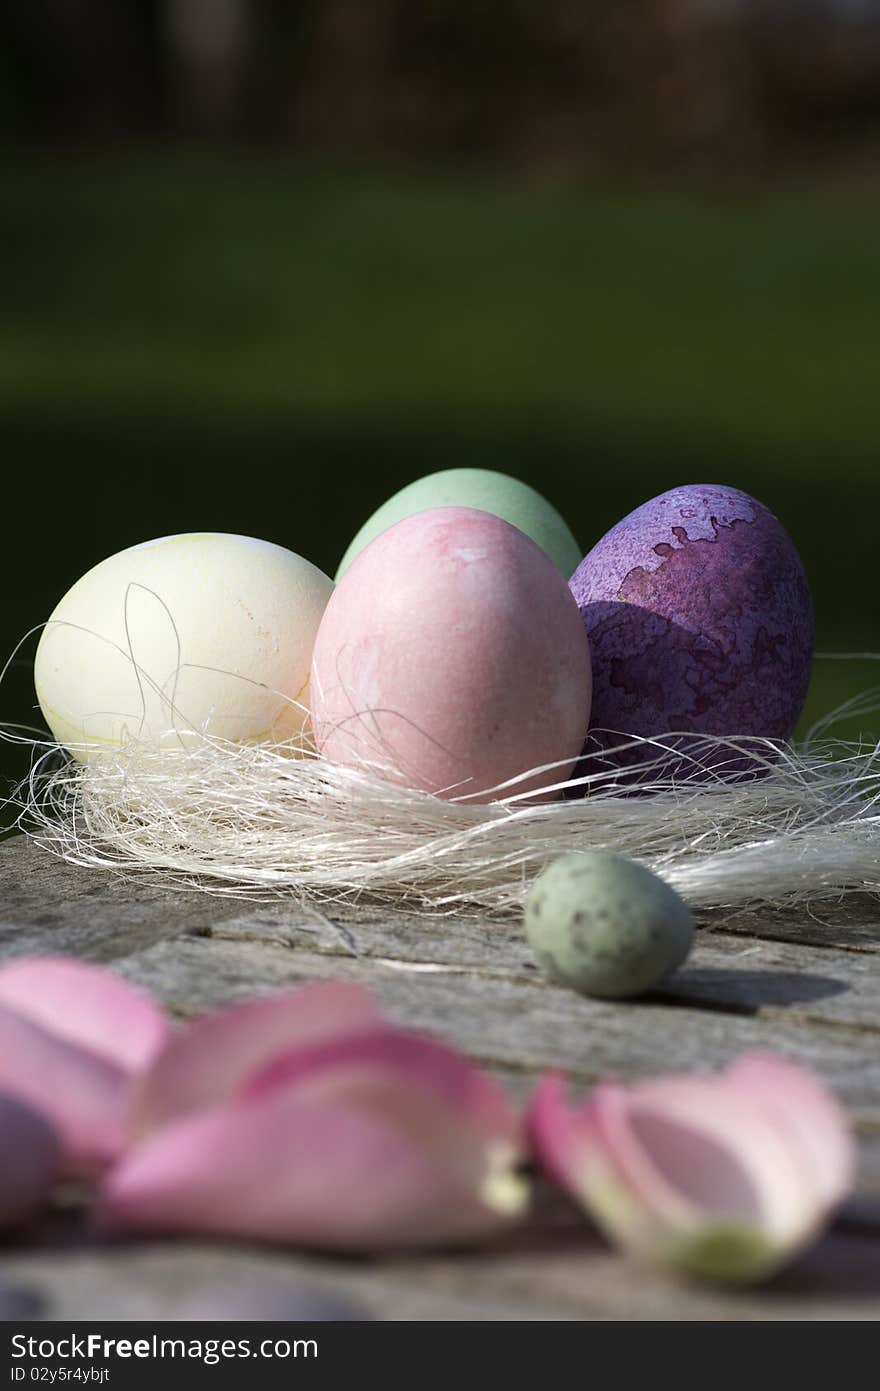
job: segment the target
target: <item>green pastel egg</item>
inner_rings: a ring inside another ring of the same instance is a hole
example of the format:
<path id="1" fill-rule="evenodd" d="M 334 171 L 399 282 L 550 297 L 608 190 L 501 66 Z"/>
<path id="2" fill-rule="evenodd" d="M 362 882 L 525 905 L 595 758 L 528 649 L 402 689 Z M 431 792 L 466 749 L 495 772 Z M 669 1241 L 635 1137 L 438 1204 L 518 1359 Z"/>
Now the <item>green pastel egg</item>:
<path id="1" fill-rule="evenodd" d="M 582 551 L 569 528 L 557 510 L 529 485 L 501 473 L 482 469 L 458 468 L 426 475 L 403 488 L 378 508 L 358 532 L 345 553 L 336 574 L 337 581 L 359 553 L 375 538 L 398 522 L 414 514 L 438 507 L 461 506 L 489 512 L 517 527 L 543 548 L 568 580 L 580 562 Z"/>
<path id="2" fill-rule="evenodd" d="M 564 855 L 551 863 L 536 879 L 527 896 L 525 912 L 526 934 L 539 965 L 551 979 L 593 997 L 618 999 L 636 996 L 652 988 L 685 961 L 693 942 L 694 920 L 686 904 L 672 888 L 646 868 L 623 857 L 603 852 Z"/>

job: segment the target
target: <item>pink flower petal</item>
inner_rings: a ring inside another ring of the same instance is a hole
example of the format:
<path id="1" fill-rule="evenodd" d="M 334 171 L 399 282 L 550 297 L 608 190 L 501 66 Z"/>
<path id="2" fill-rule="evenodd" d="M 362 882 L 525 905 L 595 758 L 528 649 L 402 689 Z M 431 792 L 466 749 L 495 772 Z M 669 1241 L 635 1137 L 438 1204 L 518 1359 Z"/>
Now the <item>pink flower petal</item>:
<path id="1" fill-rule="evenodd" d="M 853 1183 L 856 1159 L 854 1142 L 845 1114 L 835 1096 L 813 1073 L 777 1055 L 751 1052 L 742 1056 L 729 1067 L 725 1075 L 728 1084 L 741 1090 L 751 1104 L 762 1109 L 778 1133 L 786 1135 L 805 1182 L 812 1183 L 822 1209 L 831 1209 L 846 1195 Z"/>
<path id="2" fill-rule="evenodd" d="M 342 1096 L 350 1103 L 366 1104 L 378 1085 L 386 1089 L 389 1085 L 412 1086 L 450 1109 L 457 1119 L 515 1146 L 520 1143 L 521 1125 L 518 1115 L 502 1086 L 458 1052 L 435 1040 L 380 1023 L 378 1027 L 367 1033 L 338 1038 L 293 1051 L 271 1061 L 266 1068 L 252 1077 L 242 1091 L 245 1097 L 257 1097 L 278 1086 L 296 1089 L 298 1100 L 323 1101 Z"/>
<path id="3" fill-rule="evenodd" d="M 367 993 L 355 985 L 341 982 L 326 982 L 274 993 L 201 1016 L 172 1036 L 136 1090 L 132 1114 L 134 1129 L 139 1135 L 195 1110 L 214 1105 L 238 1091 L 251 1075 L 281 1053 L 373 1027 L 378 1019 L 377 1009 Z"/>
<path id="4" fill-rule="evenodd" d="M 81 1046 L 128 1071 L 137 1071 L 150 1064 L 170 1033 L 163 1013 L 149 998 L 106 968 L 67 957 L 24 957 L 0 967 L 0 1002 L 60 1039 Z"/>
<path id="5" fill-rule="evenodd" d="M 600 1087 L 593 1096 L 603 1132 L 623 1173 L 641 1199 L 673 1223 L 698 1225 L 709 1220 L 740 1222 L 760 1228 L 776 1239 L 786 1240 L 801 1227 L 804 1207 L 797 1166 L 789 1147 L 770 1124 L 718 1078 L 686 1077 L 651 1080 L 628 1089 Z"/>
<path id="6" fill-rule="evenodd" d="M 558 1186 L 575 1196 L 580 1193 L 584 1167 L 597 1147 L 591 1131 L 592 1115 L 589 1100 L 572 1106 L 567 1102 L 565 1077 L 561 1074 L 552 1073 L 544 1076 L 539 1082 L 530 1102 L 526 1123 L 531 1146 L 542 1166 Z"/>
<path id="7" fill-rule="evenodd" d="M 578 1107 L 567 1106 L 560 1078 L 544 1079 L 530 1106 L 530 1130 L 535 1148 L 547 1171 L 586 1206 L 609 1236 L 634 1253 L 715 1278 L 738 1280 L 763 1278 L 815 1233 L 831 1206 L 844 1193 L 851 1174 L 849 1144 L 840 1113 L 820 1084 L 798 1069 L 773 1059 L 749 1058 L 719 1076 L 669 1076 L 625 1086 L 601 1084 Z M 820 1186 L 817 1175 L 823 1163 L 832 1171 Z M 809 1134 L 810 1122 L 825 1128 L 821 1137 Z"/>
<path id="8" fill-rule="evenodd" d="M 61 1146 L 55 1130 L 43 1116 L 13 1096 L 0 1095 L 0 1228 L 5 1229 L 21 1225 L 43 1206 L 59 1173 L 61 1161 Z"/>
<path id="9" fill-rule="evenodd" d="M 101 1209 L 102 1222 L 113 1227 L 196 1232 L 260 1239 L 335 1250 L 369 1251 L 481 1240 L 505 1228 L 522 1215 L 528 1195 L 515 1169 L 520 1154 L 512 1145 L 493 1139 L 416 1083 L 390 1075 L 350 1103 L 342 1094 L 321 1100 L 304 1095 L 301 1086 L 271 1085 L 251 1096 L 183 1120 L 156 1134 L 128 1155 L 106 1181 Z"/>
<path id="10" fill-rule="evenodd" d="M 651 1248 L 671 1217 L 689 1226 L 690 1213 L 679 1197 L 665 1185 L 658 1190 L 657 1177 L 649 1167 L 645 1174 L 638 1147 L 631 1138 L 625 1120 L 625 1097 L 623 1088 L 603 1083 L 573 1107 L 567 1104 L 564 1079 L 556 1075 L 543 1078 L 532 1099 L 528 1119 L 529 1131 L 535 1153 L 548 1175 L 585 1207 L 609 1237 L 633 1249 Z"/>
<path id="11" fill-rule="evenodd" d="M 63 1143 L 66 1169 L 79 1172 L 91 1170 L 115 1158 L 123 1147 L 129 1078 L 122 1069 L 86 1048 L 68 1042 L 6 1006 L 0 1005 L 0 1088 L 41 1112 L 57 1128 Z"/>

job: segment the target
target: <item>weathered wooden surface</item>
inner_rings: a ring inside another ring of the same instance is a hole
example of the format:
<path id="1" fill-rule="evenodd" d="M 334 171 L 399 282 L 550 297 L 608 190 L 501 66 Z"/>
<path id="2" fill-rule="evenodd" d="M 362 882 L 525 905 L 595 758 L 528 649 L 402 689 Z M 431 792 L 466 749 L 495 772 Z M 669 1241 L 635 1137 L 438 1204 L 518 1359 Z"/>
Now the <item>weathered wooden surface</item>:
<path id="1" fill-rule="evenodd" d="M 371 987 L 391 1017 L 450 1039 L 498 1073 L 522 1097 L 543 1069 L 563 1066 L 580 1083 L 608 1073 L 631 1076 L 673 1068 L 716 1066 L 745 1048 L 774 1047 L 810 1064 L 835 1088 L 850 1110 L 860 1141 L 859 1189 L 830 1234 L 772 1285 L 758 1292 L 730 1293 L 684 1287 L 659 1275 L 634 1270 L 606 1247 L 565 1201 L 543 1193 L 531 1227 L 489 1251 L 378 1261 L 338 1261 L 246 1247 L 187 1242 L 102 1246 L 85 1236 L 75 1218 L 60 1212 L 3 1255 L 0 1309 L 46 1317 L 109 1317 L 296 1316 L 302 1298 L 330 1293 L 355 1315 L 401 1318 L 876 1318 L 880 1313 L 880 910 L 868 898 L 813 915 L 735 916 L 702 931 L 688 967 L 650 1001 L 622 1006 L 589 1001 L 550 985 L 537 973 L 517 926 L 461 921 L 345 922 L 274 905 L 172 892 L 148 880 L 133 886 L 106 875 L 68 868 L 21 840 L 0 847 L 0 955 L 58 950 L 105 962 L 152 990 L 181 1017 L 226 999 L 302 980 L 339 975 Z"/>

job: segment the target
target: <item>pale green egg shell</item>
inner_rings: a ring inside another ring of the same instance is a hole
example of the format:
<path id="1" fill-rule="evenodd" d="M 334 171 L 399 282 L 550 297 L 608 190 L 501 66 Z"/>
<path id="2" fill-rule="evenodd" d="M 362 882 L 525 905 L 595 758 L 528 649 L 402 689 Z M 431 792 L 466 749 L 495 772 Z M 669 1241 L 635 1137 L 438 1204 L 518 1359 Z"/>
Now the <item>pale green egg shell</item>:
<path id="1" fill-rule="evenodd" d="M 336 574 L 337 581 L 360 552 L 375 538 L 404 518 L 437 507 L 467 507 L 489 512 L 517 527 L 544 549 L 568 580 L 581 561 L 582 551 L 566 523 L 556 509 L 534 489 L 521 481 L 498 472 L 480 469 L 460 468 L 427 475 L 406 486 L 380 506 L 360 529 L 346 551 Z"/>
<path id="2" fill-rule="evenodd" d="M 623 857 L 603 852 L 564 855 L 550 864 L 536 879 L 527 897 L 525 913 L 526 934 L 539 965 L 551 979 L 591 996 L 602 998 L 631 998 L 651 989 L 684 962 L 693 942 L 694 920 L 686 904 L 672 888 L 646 868 Z"/>

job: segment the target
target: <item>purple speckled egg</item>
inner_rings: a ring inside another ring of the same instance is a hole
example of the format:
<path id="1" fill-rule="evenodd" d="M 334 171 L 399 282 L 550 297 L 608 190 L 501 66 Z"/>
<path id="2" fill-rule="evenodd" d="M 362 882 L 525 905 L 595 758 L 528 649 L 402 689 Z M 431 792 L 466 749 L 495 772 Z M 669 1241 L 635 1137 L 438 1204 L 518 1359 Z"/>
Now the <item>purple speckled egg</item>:
<path id="1" fill-rule="evenodd" d="M 583 747 L 589 721 L 590 665 L 588 644 L 570 588 L 552 560 L 534 541 L 504 520 L 478 509 L 436 508 L 402 520 L 368 544 L 346 571 L 327 604 L 314 647 L 310 690 L 313 725 L 320 753 L 333 763 L 369 770 L 392 781 L 441 796 L 493 800 L 499 785 L 535 769 L 560 764 L 507 787 L 506 795 L 548 789 L 568 777 Z"/>
<path id="2" fill-rule="evenodd" d="M 803 566 L 788 533 L 766 507 L 743 492 L 723 485 L 687 485 L 668 491 L 640 506 L 609 531 L 586 556 L 569 582 L 589 637 L 593 661 L 592 716 L 587 751 L 604 756 L 627 735 L 655 737 L 679 731 L 705 736 L 744 736 L 785 740 L 792 735 L 807 695 L 813 648 L 812 602 Z M 611 755 L 611 764 L 638 763 L 650 755 L 645 749 Z"/>

